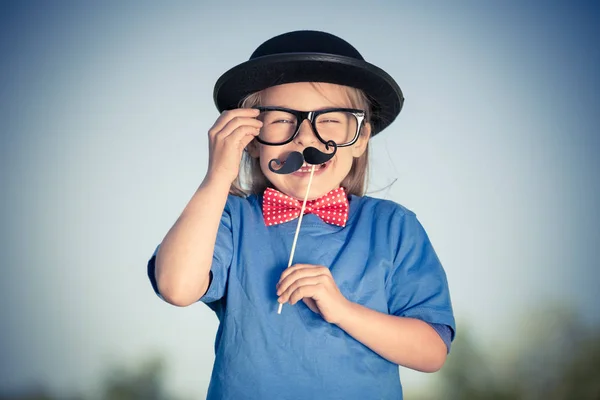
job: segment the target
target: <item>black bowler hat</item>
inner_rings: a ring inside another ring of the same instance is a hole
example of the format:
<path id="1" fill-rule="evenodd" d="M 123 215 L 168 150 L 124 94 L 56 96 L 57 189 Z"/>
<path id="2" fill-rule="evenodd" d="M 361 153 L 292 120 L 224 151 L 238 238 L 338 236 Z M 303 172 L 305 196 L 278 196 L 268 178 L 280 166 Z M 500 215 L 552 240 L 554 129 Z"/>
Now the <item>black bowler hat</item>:
<path id="1" fill-rule="evenodd" d="M 404 100 L 401 89 L 391 76 L 381 69 L 367 62 L 355 48 L 344 40 L 329 33 L 303 30 L 286 33 L 267 40 L 252 53 L 249 60 L 232 68 L 223 74 L 216 82 L 213 97 L 219 111 L 238 108 L 242 100 L 248 95 L 275 85 L 299 82 L 321 82 L 338 84 L 357 88 L 363 90 L 373 102 L 372 135 L 375 135 L 391 124 L 401 111 Z"/>

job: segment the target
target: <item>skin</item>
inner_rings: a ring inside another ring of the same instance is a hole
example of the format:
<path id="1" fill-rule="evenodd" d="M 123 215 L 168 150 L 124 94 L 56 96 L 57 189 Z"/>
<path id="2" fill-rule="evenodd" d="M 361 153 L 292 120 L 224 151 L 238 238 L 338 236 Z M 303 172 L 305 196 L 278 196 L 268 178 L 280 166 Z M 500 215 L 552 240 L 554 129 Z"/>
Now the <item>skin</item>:
<path id="1" fill-rule="evenodd" d="M 210 284 L 210 269 L 219 222 L 231 184 L 238 174 L 242 153 L 246 147 L 251 156 L 259 158 L 262 171 L 279 191 L 299 199 L 304 199 L 309 174 L 278 175 L 268 170 L 268 161 L 274 158 L 283 159 L 290 151 L 301 151 L 309 145 L 325 151 L 325 146 L 316 138 L 307 120 L 302 124 L 298 136 L 289 144 L 282 146 L 263 146 L 253 140 L 262 125 L 256 118 L 258 112 L 249 108 L 224 112 L 209 131 L 209 165 L 206 177 L 182 213 L 161 244 L 156 261 L 156 275 L 159 291 L 165 300 L 177 306 L 186 306 L 194 303 L 203 296 Z M 297 304 L 300 300 L 326 321 L 335 324 L 376 353 L 394 363 L 423 372 L 433 372 L 440 369 L 446 358 L 446 347 L 436 331 L 423 321 L 384 314 L 351 302 L 342 295 L 326 265 L 296 264 L 284 270 L 275 289 L 280 303 Z M 295 83 L 273 87 L 266 90 L 263 97 L 263 105 L 279 106 L 307 111 L 333 107 L 351 107 L 344 88 L 330 84 L 320 84 L 319 90 L 309 83 Z M 338 187 L 350 170 L 353 158 L 358 157 L 365 151 L 371 127 L 367 123 L 364 134 L 355 145 L 339 149 L 327 167 L 314 174 L 309 199 L 317 198 Z"/>
<path id="2" fill-rule="evenodd" d="M 309 178 L 309 173 L 281 175 L 274 173 L 268 168 L 268 164 L 271 159 L 285 160 L 287 154 L 293 151 L 301 152 L 308 146 L 314 147 L 326 153 L 330 153 L 315 135 L 309 122 L 305 120 L 300 127 L 299 133 L 291 143 L 281 146 L 267 146 L 253 142 L 249 148 L 250 155 L 259 159 L 262 172 L 273 185 L 280 191 L 299 200 L 304 198 Z M 264 91 L 262 97 L 262 106 L 278 106 L 303 111 L 314 111 L 329 108 L 341 107 L 352 108 L 345 90 L 342 86 L 331 84 L 321 83 L 318 90 L 310 83 L 292 83 L 269 88 Z M 361 156 L 366 149 L 371 127 L 367 124 L 363 129 L 363 133 L 353 146 L 338 148 L 336 154 L 324 169 L 315 170 L 308 199 L 312 199 L 320 197 L 332 190 L 338 188 L 351 169 L 353 158 Z"/>
<path id="3" fill-rule="evenodd" d="M 161 243 L 155 262 L 155 275 L 159 291 L 164 300 L 176 306 L 184 307 L 193 304 L 206 293 L 211 280 L 210 270 L 220 219 L 225 206 L 231 184 L 238 174 L 239 166 L 244 149 L 258 134 L 262 123 L 256 119 L 259 111 L 252 109 L 236 109 L 222 113 L 208 132 L 209 150 L 209 164 L 206 176 L 182 212 Z"/>

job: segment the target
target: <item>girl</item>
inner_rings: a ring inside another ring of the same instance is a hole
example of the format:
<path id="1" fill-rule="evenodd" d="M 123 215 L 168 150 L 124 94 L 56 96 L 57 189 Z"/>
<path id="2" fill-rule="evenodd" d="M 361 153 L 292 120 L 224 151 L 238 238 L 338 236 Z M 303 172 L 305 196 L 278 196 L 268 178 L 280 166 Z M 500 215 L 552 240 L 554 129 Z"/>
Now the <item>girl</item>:
<path id="1" fill-rule="evenodd" d="M 454 335 L 455 325 L 445 273 L 425 232 L 414 213 L 393 202 L 364 196 L 369 139 L 382 131 L 397 117 L 404 101 L 399 87 L 387 73 L 367 62 L 348 42 L 324 32 L 296 31 L 275 37 L 260 45 L 248 61 L 226 72 L 217 82 L 213 96 L 221 114 L 209 132 L 209 163 L 207 175 L 148 263 L 148 275 L 157 294 L 173 305 L 186 306 L 200 300 L 217 313 L 220 323 L 215 342 L 216 357 L 207 398 L 214 399 L 402 399 L 398 365 L 430 373 L 442 367 Z M 328 161 L 293 166 L 292 155 L 310 148 L 334 155 Z M 294 241 L 298 219 L 303 217 L 298 240 Z M 292 266 L 288 267 L 291 247 L 296 248 Z M 240 177 L 240 160 L 245 177 Z"/>

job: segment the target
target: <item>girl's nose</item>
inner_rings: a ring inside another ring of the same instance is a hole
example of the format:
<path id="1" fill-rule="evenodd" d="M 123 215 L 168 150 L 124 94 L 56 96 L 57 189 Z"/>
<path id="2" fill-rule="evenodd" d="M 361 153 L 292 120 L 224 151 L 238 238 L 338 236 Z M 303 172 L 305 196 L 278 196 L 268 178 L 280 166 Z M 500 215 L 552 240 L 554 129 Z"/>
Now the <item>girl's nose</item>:
<path id="1" fill-rule="evenodd" d="M 307 119 L 300 124 L 299 131 L 294 141 L 296 143 L 300 145 L 307 146 L 314 143 L 318 141 L 317 137 L 309 120 Z"/>

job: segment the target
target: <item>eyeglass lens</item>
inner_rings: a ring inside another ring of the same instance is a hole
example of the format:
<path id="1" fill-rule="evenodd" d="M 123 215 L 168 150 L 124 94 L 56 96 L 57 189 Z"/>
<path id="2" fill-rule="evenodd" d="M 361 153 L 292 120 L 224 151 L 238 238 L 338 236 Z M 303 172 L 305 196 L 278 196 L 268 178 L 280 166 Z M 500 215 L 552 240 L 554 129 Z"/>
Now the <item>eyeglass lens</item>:
<path id="1" fill-rule="evenodd" d="M 349 112 L 341 111 L 334 111 L 321 114 L 317 116 L 314 125 L 319 136 L 326 142 L 332 140 L 338 145 L 349 143 L 353 140 L 357 130 L 358 121 L 355 115 Z M 295 133 L 298 128 L 298 124 L 297 117 L 293 114 L 285 111 L 275 110 L 268 110 L 260 112 L 258 119 L 264 122 L 258 137 L 265 142 L 274 143 L 283 143 L 290 139 Z"/>

